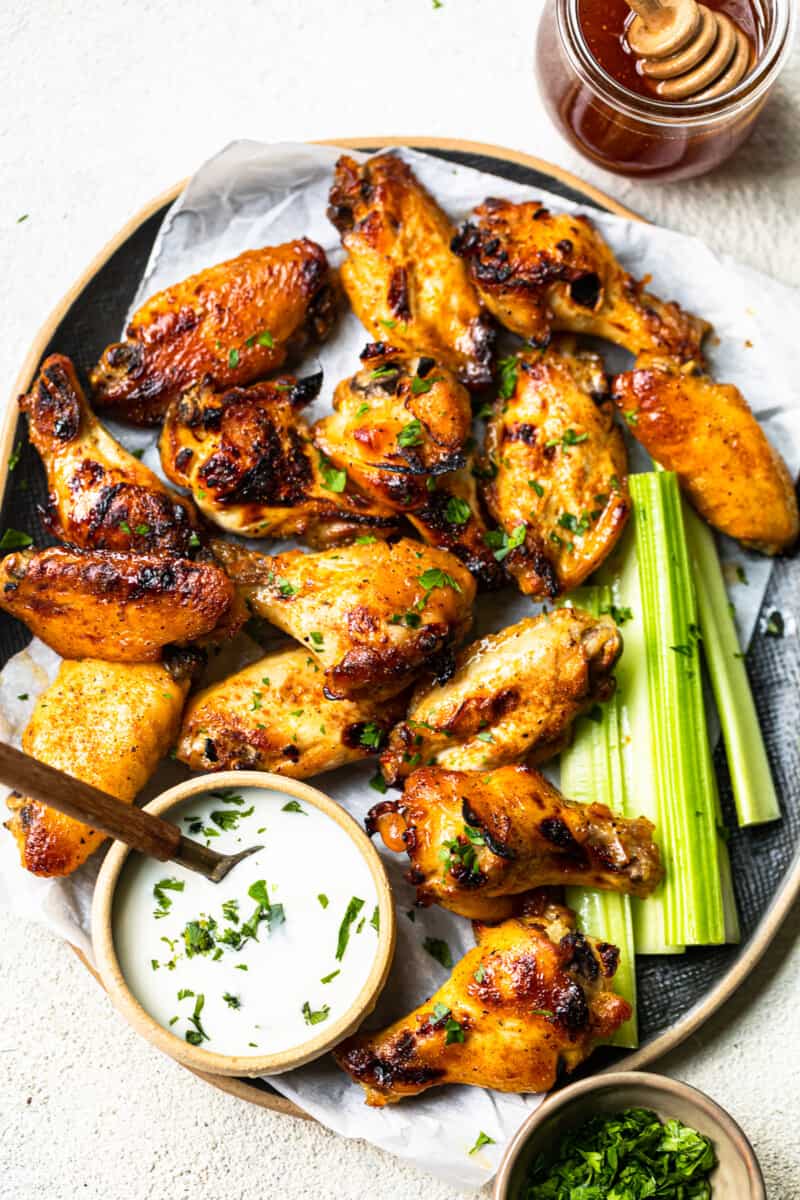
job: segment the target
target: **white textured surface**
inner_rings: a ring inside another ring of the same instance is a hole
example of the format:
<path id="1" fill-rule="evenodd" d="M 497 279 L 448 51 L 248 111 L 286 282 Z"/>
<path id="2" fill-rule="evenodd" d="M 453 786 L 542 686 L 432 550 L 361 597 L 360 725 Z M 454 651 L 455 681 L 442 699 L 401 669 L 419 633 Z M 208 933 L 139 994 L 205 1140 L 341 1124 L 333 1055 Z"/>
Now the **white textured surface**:
<path id="1" fill-rule="evenodd" d="M 578 159 L 552 131 L 538 106 L 531 73 L 533 35 L 541 3 L 524 0 L 448 0 L 435 12 L 429 0 L 271 0 L 160 2 L 31 0 L 25 5 L 0 4 L 0 158 L 1 380 L 9 389 L 34 331 L 89 259 L 134 210 L 234 137 L 287 139 L 372 134 L 440 134 L 509 145 L 571 168 L 654 221 L 698 233 L 711 244 L 790 283 L 800 284 L 800 246 L 796 233 L 800 191 L 800 56 L 796 55 L 753 138 L 732 164 L 691 185 L 637 186 L 601 173 Z M 455 1191 L 361 1144 L 343 1142 L 315 1126 L 271 1115 L 210 1089 L 139 1041 L 111 1011 L 97 986 L 63 944 L 29 925 L 1 923 L 0 928 L 0 1198 L 18 1200 L 209 1198 L 320 1200 L 379 1195 L 387 1200 L 451 1200 Z M 800 961 L 795 919 L 733 1002 L 689 1044 L 659 1066 L 708 1090 L 738 1117 L 756 1145 L 767 1175 L 770 1200 L 794 1200 L 800 1189 L 800 1131 L 795 1121 Z"/>

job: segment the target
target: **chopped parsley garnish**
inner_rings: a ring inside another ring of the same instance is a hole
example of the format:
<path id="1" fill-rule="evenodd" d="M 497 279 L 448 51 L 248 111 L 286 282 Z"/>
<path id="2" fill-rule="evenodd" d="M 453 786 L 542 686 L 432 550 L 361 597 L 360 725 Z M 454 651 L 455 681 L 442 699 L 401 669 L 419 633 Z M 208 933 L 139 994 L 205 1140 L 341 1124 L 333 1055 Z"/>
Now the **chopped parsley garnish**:
<path id="1" fill-rule="evenodd" d="M 385 364 L 372 370 L 370 377 L 371 380 L 378 380 L 399 374 L 399 366 L 392 364 Z"/>
<path id="2" fill-rule="evenodd" d="M 487 743 L 493 743 L 494 741 L 493 735 L 488 731 L 482 731 L 477 734 L 477 739 Z"/>
<path id="3" fill-rule="evenodd" d="M 486 974 L 484 965 L 480 964 L 473 974 L 474 980 L 479 984 L 483 982 Z"/>
<path id="4" fill-rule="evenodd" d="M 436 588 L 443 588 L 448 587 L 461 594 L 462 589 L 460 585 L 451 575 L 439 568 L 429 568 L 419 577 L 418 582 L 428 593 Z"/>
<path id="5" fill-rule="evenodd" d="M 138 535 L 142 536 L 146 536 L 150 531 L 150 527 L 147 523 L 137 524 L 134 528 L 134 532 Z"/>
<path id="6" fill-rule="evenodd" d="M 327 895 L 323 893 L 319 893 L 317 898 L 322 908 L 325 909 L 329 906 L 329 899 Z"/>
<path id="7" fill-rule="evenodd" d="M 609 614 L 617 625 L 620 626 L 629 620 L 633 619 L 633 612 L 631 608 L 627 606 L 619 606 L 612 604 L 609 607 L 600 609 L 601 614 Z"/>
<path id="8" fill-rule="evenodd" d="M 295 799 L 292 799 L 282 806 L 282 811 L 290 813 L 298 813 L 304 815 L 308 815 L 301 806 L 299 801 Z"/>
<path id="9" fill-rule="evenodd" d="M 29 693 L 22 693 L 17 696 L 17 699 L 21 701 L 25 701 L 29 699 Z"/>
<path id="10" fill-rule="evenodd" d="M 377 771 L 376 773 L 369 781 L 370 786 L 376 791 L 382 794 L 387 793 L 387 784 L 380 771 Z"/>
<path id="11" fill-rule="evenodd" d="M 736 564 L 735 569 L 737 580 L 744 585 L 748 585 L 748 579 L 745 570 L 741 564 Z"/>
<path id="12" fill-rule="evenodd" d="M 7 528 L 0 538 L 0 551 L 28 548 L 32 544 L 33 539 L 25 532 L 16 530 L 12 528 Z"/>
<path id="13" fill-rule="evenodd" d="M 19 440 L 14 446 L 12 452 L 9 456 L 8 461 L 8 470 L 13 472 L 18 464 L 20 457 L 22 444 Z"/>
<path id="14" fill-rule="evenodd" d="M 351 926 L 356 920 L 364 905 L 364 900 L 353 896 L 348 905 L 339 929 L 337 941 L 337 947 L 335 957 L 337 961 L 342 961 L 350 936 Z"/>
<path id="15" fill-rule="evenodd" d="M 306 1024 L 313 1026 L 327 1019 L 330 1012 L 330 1007 L 324 1004 L 320 1010 L 312 1010 L 308 1001 L 303 1004 L 302 1011 Z"/>
<path id="16" fill-rule="evenodd" d="M 204 1006 L 205 1000 L 204 994 L 201 993 L 196 995 L 193 1014 L 189 1017 L 189 1021 L 193 1028 L 185 1033 L 185 1040 L 189 1043 L 196 1046 L 205 1040 L 209 1040 L 208 1036 L 201 1023 L 200 1015 Z"/>
<path id="17" fill-rule="evenodd" d="M 383 730 L 375 722 L 367 722 L 363 728 L 359 737 L 359 742 L 361 746 L 371 749 L 379 749 L 383 739 Z"/>
<path id="18" fill-rule="evenodd" d="M 320 979 L 321 984 L 327 984 L 340 974 L 340 969 L 336 969 Z"/>
<path id="19" fill-rule="evenodd" d="M 480 1131 L 474 1144 L 468 1152 L 469 1155 L 472 1155 L 479 1151 L 483 1146 L 495 1144 L 495 1139 L 488 1135 L 484 1132 Z"/>
<path id="20" fill-rule="evenodd" d="M 362 402 L 356 411 L 356 417 L 360 417 L 364 415 L 370 411 L 370 406 L 367 402 Z"/>
<path id="21" fill-rule="evenodd" d="M 777 610 L 773 610 L 769 615 L 764 625 L 764 633 L 769 636 L 780 638 L 784 637 L 785 625 L 783 616 L 781 612 Z"/>
<path id="22" fill-rule="evenodd" d="M 424 949 L 437 961 L 445 968 L 452 968 L 453 964 L 452 955 L 448 944 L 445 940 L 431 937 L 425 937 L 423 944 Z"/>
<path id="23" fill-rule="evenodd" d="M 256 341 L 258 345 L 270 349 L 274 348 L 274 339 L 270 331 L 265 329 L 257 336 Z"/>
<path id="24" fill-rule="evenodd" d="M 693 653 L 693 649 L 691 645 L 687 644 L 679 644 L 675 645 L 671 645 L 669 648 L 675 652 L 685 657 L 692 657 Z"/>
<path id="25" fill-rule="evenodd" d="M 236 348 L 230 348 L 228 356 L 228 363 L 229 367 L 234 368 L 238 365 L 240 358 L 240 351 Z"/>
<path id="26" fill-rule="evenodd" d="M 498 364 L 499 376 L 499 383 L 498 394 L 501 399 L 510 399 L 516 387 L 519 367 L 519 360 L 514 356 L 509 356 L 499 360 Z"/>
<path id="27" fill-rule="evenodd" d="M 184 928 L 183 935 L 186 957 L 191 958 L 197 955 L 207 955 L 216 948 L 215 934 L 217 927 L 217 922 L 212 918 L 203 917 L 198 920 L 189 921 Z"/>
<path id="28" fill-rule="evenodd" d="M 470 505 L 464 500 L 455 496 L 451 496 L 448 500 L 445 509 L 445 516 L 447 521 L 452 524 L 462 525 L 467 523 L 472 515 Z"/>
<path id="29" fill-rule="evenodd" d="M 239 904 L 236 898 L 222 903 L 222 912 L 226 919 L 237 925 L 239 921 Z"/>
<path id="30" fill-rule="evenodd" d="M 196 532 L 192 531 L 189 538 L 188 543 L 189 547 L 194 548 L 198 548 L 201 544 L 199 536 Z"/>
<path id="31" fill-rule="evenodd" d="M 580 518 L 567 511 L 561 513 L 558 519 L 558 525 L 563 528 L 573 533 L 580 535 L 584 534 L 590 527 L 590 518 L 588 514 L 584 512 Z"/>
<path id="32" fill-rule="evenodd" d="M 296 594 L 298 589 L 289 582 L 278 579 L 274 581 L 279 593 L 282 598 L 288 598 Z"/>
<path id="33" fill-rule="evenodd" d="M 570 428 L 566 430 L 561 439 L 564 446 L 571 446 L 580 444 L 588 440 L 589 434 L 585 432 L 581 434 L 577 434 L 573 429 Z"/>
<path id="34" fill-rule="evenodd" d="M 541 498 L 544 494 L 544 488 L 537 480 L 533 479 L 528 479 L 528 486 L 534 491 L 537 496 Z"/>
<path id="35" fill-rule="evenodd" d="M 223 999 L 230 1008 L 235 1009 L 241 1008 L 241 1002 L 240 998 L 226 991 L 223 995 Z"/>
<path id="36" fill-rule="evenodd" d="M 629 425 L 634 426 L 638 424 L 638 414 L 633 410 L 629 410 L 624 412 L 624 417 L 626 421 Z"/>
<path id="37" fill-rule="evenodd" d="M 435 383 L 443 381 L 444 376 L 429 376 L 425 378 L 415 376 L 412 381 L 411 386 L 411 393 L 415 396 L 424 394 L 430 391 Z"/>
<path id="38" fill-rule="evenodd" d="M 323 485 L 326 489 L 336 493 L 342 493 L 345 489 L 347 481 L 347 475 L 345 470 L 336 468 L 325 455 L 320 455 L 319 466 L 323 481 Z"/>
<path id="39" fill-rule="evenodd" d="M 366 545 L 373 544 L 378 540 L 372 535 L 361 535 L 355 539 L 356 544 Z"/>
<path id="40" fill-rule="evenodd" d="M 437 1002 L 434 1006 L 433 1011 L 434 1020 L 438 1023 L 444 1021 L 445 1039 L 445 1045 L 464 1042 L 465 1038 L 464 1030 L 462 1026 L 456 1019 L 452 1017 L 451 1010 L 441 1002 Z"/>
<path id="41" fill-rule="evenodd" d="M 374 928 L 376 932 L 380 932 L 380 915 L 379 908 L 376 904 L 369 923 Z"/>
<path id="42" fill-rule="evenodd" d="M 323 634 L 317 631 L 310 632 L 310 637 L 315 647 L 322 648 L 324 644 Z"/>
<path id="43" fill-rule="evenodd" d="M 511 551 L 524 544 L 526 533 L 526 526 L 522 524 L 514 529 L 510 535 L 504 530 L 491 530 L 484 533 L 484 541 L 492 550 L 497 561 L 502 562 Z"/>
<path id="44" fill-rule="evenodd" d="M 403 448 L 408 448 L 416 446 L 422 443 L 423 439 L 423 434 L 421 422 L 417 419 L 414 419 L 402 427 L 397 439 L 399 446 Z"/>
<path id="45" fill-rule="evenodd" d="M 397 320 L 391 320 L 379 319 L 378 323 L 388 330 L 391 330 L 395 328 L 397 324 Z"/>
<path id="46" fill-rule="evenodd" d="M 247 810 L 220 810 L 212 811 L 209 818 L 220 828 L 225 831 L 232 831 L 236 830 L 240 819 L 251 816 L 255 810 L 253 805 Z"/>
<path id="47" fill-rule="evenodd" d="M 532 1009 L 532 1015 L 543 1016 L 549 1018 L 554 1018 L 555 1015 L 553 1011 L 549 1009 Z"/>
<path id="48" fill-rule="evenodd" d="M 185 886 L 184 882 L 173 878 L 168 878 L 160 881 L 153 886 L 153 894 L 156 900 L 158 906 L 154 913 L 155 918 L 159 918 L 165 916 L 169 911 L 172 905 L 172 899 L 166 895 L 166 891 L 171 890 L 171 891 L 182 892 Z"/>

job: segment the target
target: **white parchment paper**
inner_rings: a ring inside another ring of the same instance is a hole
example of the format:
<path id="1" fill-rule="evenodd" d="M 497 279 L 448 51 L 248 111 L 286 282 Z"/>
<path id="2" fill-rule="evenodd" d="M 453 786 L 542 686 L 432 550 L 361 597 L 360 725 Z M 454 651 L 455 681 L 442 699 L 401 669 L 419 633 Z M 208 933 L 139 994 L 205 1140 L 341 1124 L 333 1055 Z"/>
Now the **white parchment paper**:
<path id="1" fill-rule="evenodd" d="M 792 382 L 800 377 L 797 293 L 727 258 L 719 259 L 697 239 L 586 209 L 628 270 L 638 277 L 652 275 L 654 292 L 712 320 L 717 338 L 708 351 L 715 377 L 737 383 L 795 476 L 800 468 L 800 403 Z M 235 141 L 198 171 L 165 218 L 132 309 L 154 291 L 245 250 L 305 235 L 320 243 L 337 266 L 343 258 L 337 235 L 325 215 L 332 170 L 339 152 L 331 147 Z M 365 1108 L 360 1090 L 327 1059 L 271 1080 L 276 1088 L 343 1136 L 364 1138 L 464 1187 L 479 1187 L 492 1176 L 506 1141 L 541 1097 L 518 1097 L 470 1088 L 444 1088 L 380 1111 Z M 411 1010 L 442 983 L 448 973 L 421 948 L 425 936 L 447 940 L 455 960 L 473 944 L 470 923 L 440 909 L 413 910 L 414 890 L 403 879 L 404 861 L 383 853 L 398 909 L 398 948 L 392 975 L 369 1025 L 379 1026 Z M 11 838 L 0 838 L 0 903 L 47 925 L 91 955 L 89 917 L 91 894 L 101 854 L 66 880 L 37 880 L 21 870 Z M 542 200 L 556 210 L 582 211 L 560 197 L 408 150 L 400 151 L 424 183 L 456 222 L 489 195 Z M 37 695 L 55 675 L 59 657 L 35 641 L 0 672 L 0 738 L 18 743 Z M 730 591 L 743 644 L 750 642 L 769 577 L 770 562 L 722 539 L 722 555 L 730 564 Z M 327 412 L 335 383 L 355 370 L 359 353 L 369 336 L 349 311 L 339 322 L 334 337 L 297 370 L 325 370 L 322 393 L 310 415 Z M 324 776 L 321 786 L 360 820 L 377 797 L 367 783 L 375 765 L 363 764 Z M 478 600 L 475 635 L 510 624 L 533 611 L 531 602 L 511 592 Z M 145 449 L 144 461 L 161 474 L 153 434 L 112 424 L 113 431 L 128 447 Z M 166 762 L 147 788 L 146 799 L 186 774 L 182 767 Z M 606 347 L 609 370 L 624 369 L 629 357 Z M 467 1153 L 481 1130 L 496 1141 L 473 1156 Z M 630 446 L 633 468 L 648 467 L 648 458 L 636 444 Z"/>

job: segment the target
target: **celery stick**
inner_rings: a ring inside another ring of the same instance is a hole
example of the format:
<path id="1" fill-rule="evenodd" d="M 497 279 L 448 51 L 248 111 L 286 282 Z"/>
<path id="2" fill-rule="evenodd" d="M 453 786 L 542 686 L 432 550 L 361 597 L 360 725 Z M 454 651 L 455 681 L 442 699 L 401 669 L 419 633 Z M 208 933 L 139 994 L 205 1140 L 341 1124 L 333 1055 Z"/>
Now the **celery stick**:
<path id="1" fill-rule="evenodd" d="M 616 696 L 602 707 L 600 719 L 581 718 L 577 723 L 572 744 L 561 756 L 561 787 L 568 797 L 584 804 L 596 802 L 605 804 L 614 811 L 626 816 L 624 769 L 622 755 L 620 716 Z M 575 911 L 578 927 L 582 932 L 617 946 L 620 952 L 619 966 L 614 979 L 614 990 L 631 1004 L 632 1016 L 609 1038 L 609 1044 L 630 1048 L 638 1046 L 634 939 L 630 898 L 617 893 L 580 887 L 569 887 L 566 892 L 567 905 Z M 587 587 L 571 593 L 568 602 L 597 615 L 611 607 L 611 590 L 607 587 Z"/>
<path id="2" fill-rule="evenodd" d="M 727 594 L 712 532 L 688 505 L 684 503 L 684 521 L 694 573 L 704 652 L 722 728 L 740 827 L 777 820 L 781 814 L 749 682 Z"/>
<path id="3" fill-rule="evenodd" d="M 698 643 L 699 625 L 680 496 L 675 475 L 666 471 L 633 475 L 630 480 L 640 584 L 652 731 L 651 750 L 665 852 L 665 940 L 677 944 L 718 944 L 726 941 L 725 909 L 721 879 L 716 784 L 707 734 Z"/>

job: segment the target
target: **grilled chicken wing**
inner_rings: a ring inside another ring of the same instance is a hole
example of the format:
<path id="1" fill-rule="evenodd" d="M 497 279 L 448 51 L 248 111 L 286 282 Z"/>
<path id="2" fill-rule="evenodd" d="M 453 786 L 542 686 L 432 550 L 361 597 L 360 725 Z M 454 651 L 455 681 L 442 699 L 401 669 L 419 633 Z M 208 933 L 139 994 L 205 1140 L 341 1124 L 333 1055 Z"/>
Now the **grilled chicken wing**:
<path id="1" fill-rule="evenodd" d="M 324 546 L 370 532 L 386 536 L 396 531 L 397 520 L 390 508 L 373 503 L 348 487 L 347 479 L 314 448 L 308 427 L 300 414 L 301 408 L 316 397 L 323 377 L 319 374 L 297 381 L 293 376 L 218 393 L 206 382 L 174 400 L 167 412 L 159 444 L 164 471 L 173 482 L 192 490 L 199 508 L 209 519 L 230 532 L 250 537 L 284 537 L 301 534 L 311 545 Z"/>
<path id="2" fill-rule="evenodd" d="M 497 401 L 485 433 L 484 495 L 487 507 L 506 535 L 502 548 L 511 547 L 504 564 L 522 591 L 535 597 L 553 597 L 580 584 L 600 565 L 620 536 L 629 515 L 630 505 L 627 483 L 627 459 L 623 437 L 613 423 L 613 408 L 607 396 L 605 377 L 599 357 L 591 353 L 567 353 L 550 350 L 521 356 L 507 374 L 515 382 L 512 396 Z"/>
<path id="3" fill-rule="evenodd" d="M 416 179 L 408 165 L 394 154 L 381 154 L 360 165 L 346 155 L 337 162 L 328 215 L 338 230 L 348 255 L 340 273 L 354 312 L 377 340 L 389 333 L 393 344 L 403 351 L 430 355 L 457 374 L 469 387 L 490 383 L 494 336 L 493 324 L 483 310 L 463 264 L 451 251 L 450 244 L 454 231 L 444 213 Z"/>
<path id="4" fill-rule="evenodd" d="M 452 555 L 403 538 L 396 543 L 357 544 L 315 554 L 292 551 L 269 558 L 225 543 L 215 543 L 215 553 L 233 580 L 241 588 L 251 609 L 306 646 L 324 669 L 325 692 L 333 699 L 398 695 L 422 670 L 447 670 L 452 650 L 464 637 L 470 625 L 476 586 L 471 575 Z"/>
<path id="5" fill-rule="evenodd" d="M 319 245 L 305 238 L 277 246 L 247 251 L 236 258 L 207 269 L 149 298 L 135 314 L 126 330 L 126 340 L 108 347 L 90 377 L 95 402 L 138 424 L 157 424 L 171 401 L 189 387 L 205 378 L 219 390 L 244 385 L 282 367 L 286 361 L 327 336 L 335 317 L 334 291 L 325 253 Z"/>
<path id="6" fill-rule="evenodd" d="M 380 1107 L 444 1084 L 465 1084 L 516 1093 L 543 1092 L 554 1086 L 561 1065 L 571 1072 L 588 1057 L 597 1042 L 606 1040 L 631 1014 L 630 1004 L 613 992 L 610 982 L 618 968 L 618 948 L 575 932 L 572 911 L 549 903 L 538 912 L 509 919 L 496 926 L 475 925 L 477 946 L 464 955 L 445 984 L 425 1003 L 384 1030 L 347 1038 L 334 1053 L 339 1066 L 365 1089 L 367 1105 Z"/>
<path id="7" fill-rule="evenodd" d="M 209 563 L 178 559 L 162 554 L 127 555 L 103 551 L 76 551 L 60 547 L 11 553 L 0 560 L 0 607 L 24 622 L 32 632 L 65 659 L 94 658 L 115 662 L 146 662 L 159 660 L 164 645 L 185 643 L 213 631 L 230 610 L 234 594 L 233 586 L 221 568 Z"/>
<path id="8" fill-rule="evenodd" d="M 484 587 L 500 586 L 506 577 L 484 540 L 485 526 L 477 502 L 472 475 L 466 470 L 468 442 L 472 425 L 470 396 L 447 369 L 437 365 L 433 358 L 405 355 L 384 343 L 369 344 L 361 356 L 364 365 L 355 375 L 336 386 L 333 414 L 314 426 L 314 440 L 329 459 L 346 472 L 364 494 L 406 516 L 429 543 L 447 549 L 464 562 Z"/>
<path id="9" fill-rule="evenodd" d="M 637 282 L 620 266 L 606 242 L 586 217 L 551 213 L 538 202 L 516 203 L 490 198 L 476 210 L 474 221 L 467 222 L 454 243 L 454 250 L 467 261 L 471 277 L 484 303 L 503 325 L 537 344 L 547 345 L 552 330 L 598 335 L 633 352 L 656 351 L 687 359 L 699 357 L 702 340 L 710 328 L 708 323 L 646 292 L 644 282 Z"/>
<path id="10" fill-rule="evenodd" d="M 550 885 L 580 885 L 647 897 L 662 878 L 658 849 L 652 839 L 653 826 L 644 816 L 633 821 L 615 815 L 603 804 L 582 805 L 567 799 L 538 772 L 526 766 L 509 766 L 487 771 L 454 771 L 436 767 L 421 767 L 408 778 L 401 800 L 384 801 L 373 807 L 367 819 L 368 833 L 381 832 L 389 849 L 406 849 L 411 865 L 407 878 L 417 886 L 417 903 L 436 903 L 461 915 L 488 920 L 503 919 L 513 911 L 514 896 L 533 888 Z"/>
<path id="11" fill-rule="evenodd" d="M 622 637 L 610 617 L 595 617 L 577 608 L 563 608 L 519 622 L 464 648 L 457 654 L 455 674 L 442 685 L 424 681 L 414 690 L 407 717 L 395 727 L 380 761 L 384 775 L 391 784 L 410 773 L 419 762 L 460 770 L 480 770 L 521 762 L 539 762 L 558 753 L 569 737 L 573 720 L 595 702 L 608 699 L 615 687 L 611 672 L 622 648 Z"/>
<path id="12" fill-rule="evenodd" d="M 54 534 L 77 547 L 146 553 L 159 551 L 184 556 L 192 546 L 200 545 L 196 512 L 193 503 L 171 491 L 160 479 L 111 437 L 89 408 L 70 359 L 54 354 L 45 360 L 32 390 L 18 401 L 28 417 L 30 438 L 41 457 L 47 473 L 51 509 L 48 520 Z"/>
<path id="13" fill-rule="evenodd" d="M 355 700 L 330 700 L 324 695 L 322 668 L 304 648 L 296 648 L 272 653 L 193 697 L 186 711 L 178 744 L 178 758 L 194 770 L 260 769 L 296 778 L 305 778 L 378 753 L 393 722 L 405 709 L 405 697 L 385 702 L 368 696 Z"/>
<path id="14" fill-rule="evenodd" d="M 782 457 L 771 445 L 739 390 L 734 385 L 720 384 L 691 365 L 656 356 L 640 356 L 633 371 L 618 375 L 613 382 L 613 399 L 625 417 L 633 434 L 664 469 L 674 471 L 695 508 L 715 528 L 768 555 L 787 549 L 798 538 L 798 507 L 793 483 Z"/>
<path id="15" fill-rule="evenodd" d="M 78 662 L 63 661 L 55 680 L 39 699 L 22 739 L 22 749 L 36 758 L 105 791 L 124 802 L 131 803 L 174 742 L 189 681 L 176 682 L 162 664 L 118 664 L 86 659 Z M 78 868 L 105 839 L 105 835 L 15 792 L 7 800 L 13 815 L 6 824 L 18 843 L 22 866 L 37 875 L 64 876 Z"/>

